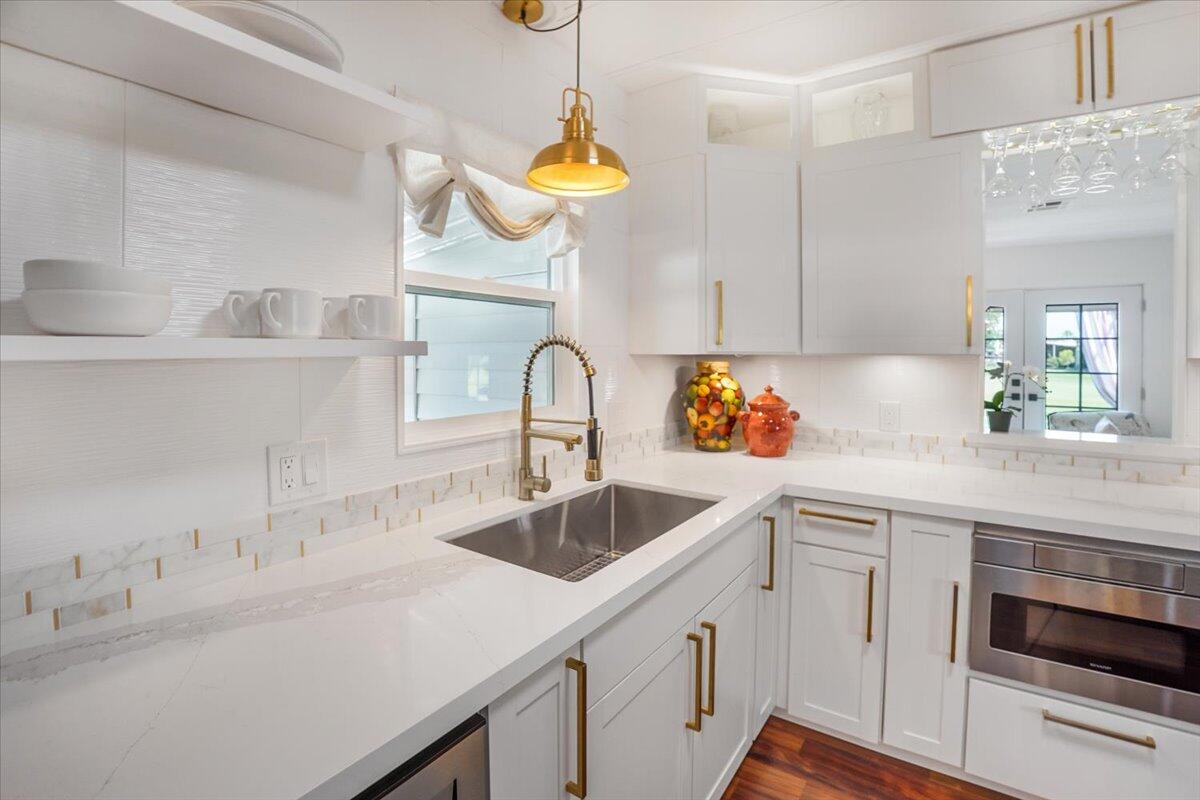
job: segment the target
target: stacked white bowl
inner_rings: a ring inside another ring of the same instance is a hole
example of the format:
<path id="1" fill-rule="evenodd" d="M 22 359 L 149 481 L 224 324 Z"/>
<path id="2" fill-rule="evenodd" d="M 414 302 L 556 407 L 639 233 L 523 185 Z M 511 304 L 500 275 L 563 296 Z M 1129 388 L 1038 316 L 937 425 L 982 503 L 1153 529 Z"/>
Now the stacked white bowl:
<path id="1" fill-rule="evenodd" d="M 169 319 L 171 310 L 171 285 L 169 281 L 142 271 L 113 267 L 98 262 L 66 259 L 37 259 L 24 262 L 25 290 L 22 295 L 22 301 L 32 324 L 41 331 L 52 334 L 75 335 L 148 336 L 161 331 Z"/>

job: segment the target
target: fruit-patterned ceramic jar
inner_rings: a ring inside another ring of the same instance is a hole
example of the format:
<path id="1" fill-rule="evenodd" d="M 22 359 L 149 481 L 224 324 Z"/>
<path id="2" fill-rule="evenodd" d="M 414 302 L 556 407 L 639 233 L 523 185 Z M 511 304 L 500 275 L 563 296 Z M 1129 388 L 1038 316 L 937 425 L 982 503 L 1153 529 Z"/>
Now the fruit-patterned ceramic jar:
<path id="1" fill-rule="evenodd" d="M 739 416 L 750 455 L 765 457 L 780 457 L 786 455 L 792 441 L 795 423 L 799 418 L 798 412 L 788 410 L 790 404 L 774 393 L 773 387 L 767 385 L 762 393 L 749 402 L 749 411 L 742 411 Z"/>
<path id="2" fill-rule="evenodd" d="M 684 389 L 683 398 L 687 420 L 692 431 L 695 449 L 707 452 L 728 452 L 732 446 L 732 434 L 737 422 L 737 415 L 744 403 L 744 395 L 740 383 L 730 375 L 728 362 L 712 361 L 698 361 L 697 372 Z"/>

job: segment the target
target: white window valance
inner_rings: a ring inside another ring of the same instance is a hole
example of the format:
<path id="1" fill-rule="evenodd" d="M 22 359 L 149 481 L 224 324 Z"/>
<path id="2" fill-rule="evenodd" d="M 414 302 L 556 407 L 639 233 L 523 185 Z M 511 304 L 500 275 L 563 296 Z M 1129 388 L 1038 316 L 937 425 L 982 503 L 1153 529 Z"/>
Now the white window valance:
<path id="1" fill-rule="evenodd" d="M 583 207 L 512 184 L 453 158 L 416 150 L 393 147 L 392 153 L 404 191 L 405 208 L 418 220 L 418 226 L 423 233 L 439 238 L 443 235 L 454 192 L 462 193 L 467 211 L 488 237 L 497 240 L 522 241 L 545 232 L 548 257 L 562 256 L 582 246 L 586 235 L 586 222 Z"/>

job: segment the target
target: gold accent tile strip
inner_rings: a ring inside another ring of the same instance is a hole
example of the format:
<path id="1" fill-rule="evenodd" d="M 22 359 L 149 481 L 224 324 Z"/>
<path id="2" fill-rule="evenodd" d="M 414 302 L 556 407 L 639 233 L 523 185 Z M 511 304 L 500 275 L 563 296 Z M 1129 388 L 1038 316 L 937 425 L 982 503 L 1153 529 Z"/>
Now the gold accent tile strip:
<path id="1" fill-rule="evenodd" d="M 31 590 L 26 590 L 24 597 L 25 603 L 25 611 L 26 615 L 32 614 L 32 595 Z"/>
<path id="2" fill-rule="evenodd" d="M 155 559 L 156 563 L 156 579 L 161 581 L 162 577 L 162 561 L 161 557 Z"/>
<path id="3" fill-rule="evenodd" d="M 254 569 L 256 572 L 259 568 L 259 554 L 255 552 L 254 557 Z"/>
<path id="4" fill-rule="evenodd" d="M 199 528 L 193 528 L 193 549 L 200 549 L 200 533 Z"/>
<path id="5" fill-rule="evenodd" d="M 272 520 L 272 513 L 267 513 L 266 518 L 266 529 L 268 532 L 272 530 L 273 521 Z"/>
<path id="6" fill-rule="evenodd" d="M 132 605 L 132 590 L 130 586 L 125 589 L 125 602 L 127 610 L 131 609 Z"/>
<path id="7" fill-rule="evenodd" d="M 379 518 L 379 505 L 375 504 L 373 507 L 374 516 L 373 517 L 376 522 Z"/>
<path id="8" fill-rule="evenodd" d="M 54 608 L 52 612 L 53 625 L 53 629 L 56 631 L 60 630 L 61 626 L 60 615 L 60 611 L 58 608 Z"/>
<path id="9" fill-rule="evenodd" d="M 305 554 L 305 544 L 304 540 L 299 541 L 300 553 L 300 557 L 304 558 Z"/>
<path id="10" fill-rule="evenodd" d="M 326 533 L 325 524 L 325 518 L 321 517 L 319 520 L 319 532 L 322 536 Z"/>
<path id="11" fill-rule="evenodd" d="M 236 557 L 240 558 L 242 555 L 242 549 L 240 537 L 235 540 L 236 553 Z"/>
<path id="12" fill-rule="evenodd" d="M 75 578 L 78 579 L 82 577 L 81 560 L 81 555 L 74 555 L 74 564 Z"/>

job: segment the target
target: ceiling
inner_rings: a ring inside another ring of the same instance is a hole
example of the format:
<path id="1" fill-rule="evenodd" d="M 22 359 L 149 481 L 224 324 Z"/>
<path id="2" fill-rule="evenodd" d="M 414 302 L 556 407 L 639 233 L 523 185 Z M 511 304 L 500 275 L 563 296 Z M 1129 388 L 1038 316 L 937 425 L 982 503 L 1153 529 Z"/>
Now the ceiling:
<path id="1" fill-rule="evenodd" d="M 585 0 L 582 30 L 585 71 L 598 70 L 626 91 L 634 91 L 692 73 L 783 82 L 798 82 L 927 53 L 941 47 L 1074 16 L 1121 4 L 1121 0 L 1007 0 L 1003 2 L 931 0 Z M 537 27 L 548 27 L 570 19 L 575 12 L 576 0 L 545 0 L 550 12 Z M 473 14 L 499 15 L 500 0 L 474 4 Z M 571 26 L 553 34 L 562 46 L 574 49 L 575 29 Z"/>

